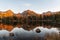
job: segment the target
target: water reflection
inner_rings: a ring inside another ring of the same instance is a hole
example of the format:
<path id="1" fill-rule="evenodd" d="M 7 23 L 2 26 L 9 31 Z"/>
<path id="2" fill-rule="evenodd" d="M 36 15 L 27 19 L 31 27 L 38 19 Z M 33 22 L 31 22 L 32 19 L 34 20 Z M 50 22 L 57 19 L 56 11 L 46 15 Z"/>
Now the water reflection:
<path id="1" fill-rule="evenodd" d="M 27 31 L 29 31 L 35 29 L 36 27 L 41 27 L 50 29 L 53 28 L 57 28 L 59 30 L 60 30 L 60 26 L 58 27 L 57 26 L 45 25 L 39 26 L 41 25 L 35 25 L 37 24 L 33 25 L 23 24 L 19 25 L 21 24 L 14 25 L 2 24 L 1 22 L 0 26 L 0 30 L 5 30 L 10 31 L 14 29 L 15 27 L 22 28 Z M 40 28 L 38 28 L 38 29 L 39 29 Z"/>
<path id="2" fill-rule="evenodd" d="M 0 33 L 0 39 L 3 40 L 60 40 L 60 28 L 58 27 L 51 26 L 53 27 L 49 26 L 51 25 L 46 26 L 46 25 L 41 26 L 37 25 L 29 25 L 31 26 L 27 25 L 23 24 L 25 25 L 16 24 L 18 25 L 12 25 L 0 24 L 0 30 L 1 28 Z"/>

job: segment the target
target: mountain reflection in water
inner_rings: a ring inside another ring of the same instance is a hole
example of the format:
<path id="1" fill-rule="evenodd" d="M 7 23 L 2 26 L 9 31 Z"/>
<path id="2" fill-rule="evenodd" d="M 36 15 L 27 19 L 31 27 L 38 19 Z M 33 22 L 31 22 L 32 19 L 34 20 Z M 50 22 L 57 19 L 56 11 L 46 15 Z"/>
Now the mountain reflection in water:
<path id="1" fill-rule="evenodd" d="M 48 25 L 49 26 L 45 25 L 43 26 L 35 25 L 29 25 L 31 26 L 27 25 L 23 24 L 25 25 L 16 24 L 18 25 L 12 25 L 0 24 L 0 40 L 60 40 L 60 28 L 58 27 L 56 27 Z"/>

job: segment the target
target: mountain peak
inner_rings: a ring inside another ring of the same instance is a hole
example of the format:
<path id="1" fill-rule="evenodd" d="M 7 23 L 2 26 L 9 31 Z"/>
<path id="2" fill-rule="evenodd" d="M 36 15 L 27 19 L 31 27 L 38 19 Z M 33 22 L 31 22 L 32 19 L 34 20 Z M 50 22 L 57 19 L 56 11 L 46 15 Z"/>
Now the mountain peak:
<path id="1" fill-rule="evenodd" d="M 7 17 L 13 16 L 14 12 L 13 14 L 12 10 L 8 10 L 4 12 L 4 16 Z"/>
<path id="2" fill-rule="evenodd" d="M 24 10 L 27 12 L 33 12 L 35 11 L 29 10 Z"/>
<path id="3" fill-rule="evenodd" d="M 37 14 L 33 11 L 31 10 L 27 10 L 21 13 L 24 15 L 35 15 Z"/>
<path id="4" fill-rule="evenodd" d="M 31 10 L 27 9 L 29 10 L 25 10 L 28 11 L 33 11 Z"/>
<path id="5" fill-rule="evenodd" d="M 13 11 L 9 9 L 10 10 L 8 10 L 5 12 L 12 13 L 13 13 Z"/>

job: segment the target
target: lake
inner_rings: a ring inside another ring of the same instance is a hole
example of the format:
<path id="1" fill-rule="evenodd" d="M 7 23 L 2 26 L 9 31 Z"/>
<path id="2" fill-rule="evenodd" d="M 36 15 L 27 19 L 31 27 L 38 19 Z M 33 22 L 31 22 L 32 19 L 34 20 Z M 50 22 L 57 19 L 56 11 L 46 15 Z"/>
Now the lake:
<path id="1" fill-rule="evenodd" d="M 45 25 L 43 26 L 37 26 L 39 25 L 35 26 L 37 25 L 34 26 L 30 25 L 32 26 L 26 25 L 17 25 L 19 24 L 12 26 L 13 25 L 8 25 L 4 24 L 6 25 L 2 24 L 0 26 L 2 25 L 3 27 L 4 28 L 0 28 L 0 40 L 60 40 L 60 28 L 58 27 L 51 26 L 53 27 L 49 26 L 51 25 L 47 26 Z M 10 26 L 11 28 L 9 28 Z M 14 28 L 12 28 L 12 27 L 13 27 Z"/>

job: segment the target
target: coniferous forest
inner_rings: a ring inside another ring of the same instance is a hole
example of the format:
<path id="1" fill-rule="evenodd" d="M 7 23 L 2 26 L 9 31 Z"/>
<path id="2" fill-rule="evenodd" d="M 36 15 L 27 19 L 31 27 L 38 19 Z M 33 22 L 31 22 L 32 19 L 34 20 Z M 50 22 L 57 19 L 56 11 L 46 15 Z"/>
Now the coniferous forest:
<path id="1" fill-rule="evenodd" d="M 54 26 L 52 25 L 59 26 L 60 24 L 60 12 L 53 12 L 47 11 L 49 12 L 44 12 L 41 14 L 39 14 L 33 11 L 29 10 L 23 11 L 25 12 L 14 14 L 16 13 L 14 13 L 10 10 L 4 12 L 0 12 L 0 23 L 7 24 L 12 24 L 13 25 L 19 23 L 17 24 L 22 24 L 35 25 L 37 22 L 37 25 L 49 25 Z M 56 24 L 58 25 L 55 25 Z"/>

